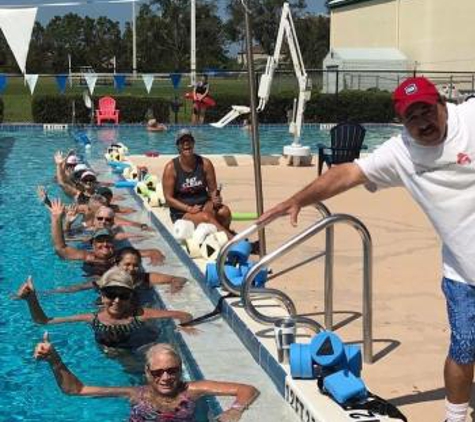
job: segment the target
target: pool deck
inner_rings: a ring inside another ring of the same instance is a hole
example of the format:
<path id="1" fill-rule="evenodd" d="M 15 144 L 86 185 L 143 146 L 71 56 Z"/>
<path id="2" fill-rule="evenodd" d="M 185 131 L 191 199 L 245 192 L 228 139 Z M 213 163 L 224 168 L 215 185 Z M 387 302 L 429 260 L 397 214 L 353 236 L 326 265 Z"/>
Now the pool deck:
<path id="1" fill-rule="evenodd" d="M 363 367 L 363 378 L 370 390 L 397 405 L 410 421 L 434 421 L 443 419 L 443 403 L 444 395 L 442 370 L 448 346 L 449 334 L 444 301 L 440 286 L 441 272 L 440 243 L 428 220 L 404 190 L 397 188 L 371 194 L 361 186 L 325 202 L 332 212 L 352 214 L 365 224 L 372 236 L 374 264 L 373 279 L 373 326 L 375 363 Z M 340 225 L 335 228 L 335 329 L 345 342 L 362 343 L 361 319 L 362 253 L 360 236 L 350 226 Z M 283 274 L 273 278 L 267 285 L 283 290 L 292 297 L 300 314 L 306 314 L 323 323 L 323 264 L 321 260 L 312 260 L 288 273 L 283 270 L 306 261 L 323 249 L 323 234 L 308 241 L 273 265 L 273 274 Z M 252 158 L 248 156 L 208 156 L 214 163 L 219 183 L 223 184 L 223 200 L 236 212 L 255 211 L 255 197 Z M 283 200 L 316 178 L 316 167 L 289 167 L 282 157 L 263 157 L 262 173 L 265 209 Z M 267 227 L 267 243 L 269 252 L 293 235 L 301 231 L 319 218 L 315 210 L 309 208 L 302 211 L 297 229 L 292 227 L 285 218 Z M 161 176 L 164 165 L 172 156 L 153 158 L 133 155 L 130 160 L 139 165 L 146 165 L 152 173 Z M 250 223 L 236 223 L 235 229 L 245 228 Z M 164 210 L 156 209 L 163 219 Z"/>

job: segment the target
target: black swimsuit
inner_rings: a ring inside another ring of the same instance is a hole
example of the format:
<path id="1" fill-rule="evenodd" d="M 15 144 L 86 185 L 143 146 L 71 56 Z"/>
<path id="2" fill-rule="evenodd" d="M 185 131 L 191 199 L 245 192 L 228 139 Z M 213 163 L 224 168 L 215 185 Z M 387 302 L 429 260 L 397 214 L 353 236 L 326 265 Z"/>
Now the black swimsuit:
<path id="1" fill-rule="evenodd" d="M 209 199 L 206 177 L 204 170 L 203 158 L 200 156 L 195 154 L 196 165 L 192 171 L 188 172 L 184 171 L 181 166 L 178 157 L 173 160 L 176 176 L 173 194 L 174 198 L 190 206 L 199 205 L 204 205 Z M 173 222 L 183 217 L 187 212 L 170 207 L 170 215 Z"/>

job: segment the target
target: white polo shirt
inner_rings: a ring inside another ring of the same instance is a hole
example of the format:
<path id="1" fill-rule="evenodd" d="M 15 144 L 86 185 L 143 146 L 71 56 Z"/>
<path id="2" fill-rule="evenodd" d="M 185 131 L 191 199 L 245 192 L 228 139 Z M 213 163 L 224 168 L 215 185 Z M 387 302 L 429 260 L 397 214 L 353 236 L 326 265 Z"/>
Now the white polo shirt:
<path id="1" fill-rule="evenodd" d="M 406 130 L 400 135 L 388 140 L 372 154 L 356 161 L 368 179 L 375 184 L 377 189 L 395 186 L 405 186 L 430 219 L 443 243 L 442 255 L 444 276 L 460 282 L 465 282 L 475 285 L 475 99 L 459 105 L 448 104 L 448 131 L 446 141 L 437 146 L 421 146 L 412 139 Z"/>

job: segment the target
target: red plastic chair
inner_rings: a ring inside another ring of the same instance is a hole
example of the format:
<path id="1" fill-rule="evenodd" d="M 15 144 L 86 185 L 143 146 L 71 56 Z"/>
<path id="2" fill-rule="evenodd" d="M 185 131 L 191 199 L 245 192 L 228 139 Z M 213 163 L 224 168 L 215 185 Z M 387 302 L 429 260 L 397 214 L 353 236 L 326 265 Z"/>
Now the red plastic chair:
<path id="1" fill-rule="evenodd" d="M 103 121 L 112 121 L 116 124 L 120 123 L 119 122 L 119 110 L 116 109 L 116 101 L 111 97 L 107 96 L 99 99 L 98 108 L 96 111 L 96 115 L 97 125 L 101 125 Z"/>

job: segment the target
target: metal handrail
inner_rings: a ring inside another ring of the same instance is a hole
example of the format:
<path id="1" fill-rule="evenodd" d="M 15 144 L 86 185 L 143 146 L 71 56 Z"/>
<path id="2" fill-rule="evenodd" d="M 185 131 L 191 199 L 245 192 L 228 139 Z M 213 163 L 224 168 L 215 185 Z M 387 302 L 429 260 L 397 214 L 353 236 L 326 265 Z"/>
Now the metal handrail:
<path id="1" fill-rule="evenodd" d="M 369 232 L 362 222 L 350 215 L 344 214 L 335 214 L 324 218 L 290 239 L 274 251 L 266 255 L 250 269 L 243 282 L 242 287 L 242 297 L 244 308 L 253 319 L 262 323 L 274 324 L 279 318 L 266 316 L 259 312 L 253 304 L 251 299 L 252 285 L 254 279 L 262 268 L 267 266 L 276 259 L 289 252 L 305 241 L 309 239 L 321 231 L 333 226 L 337 223 L 346 223 L 356 229 L 362 239 L 363 249 L 363 349 L 364 359 L 366 363 L 372 363 L 373 358 L 372 349 L 372 242 Z M 328 278 L 325 282 L 326 301 L 325 306 L 329 306 L 332 310 L 333 288 L 332 274 L 327 274 Z M 258 230 L 259 226 L 255 225 L 246 230 L 246 235 Z"/>

